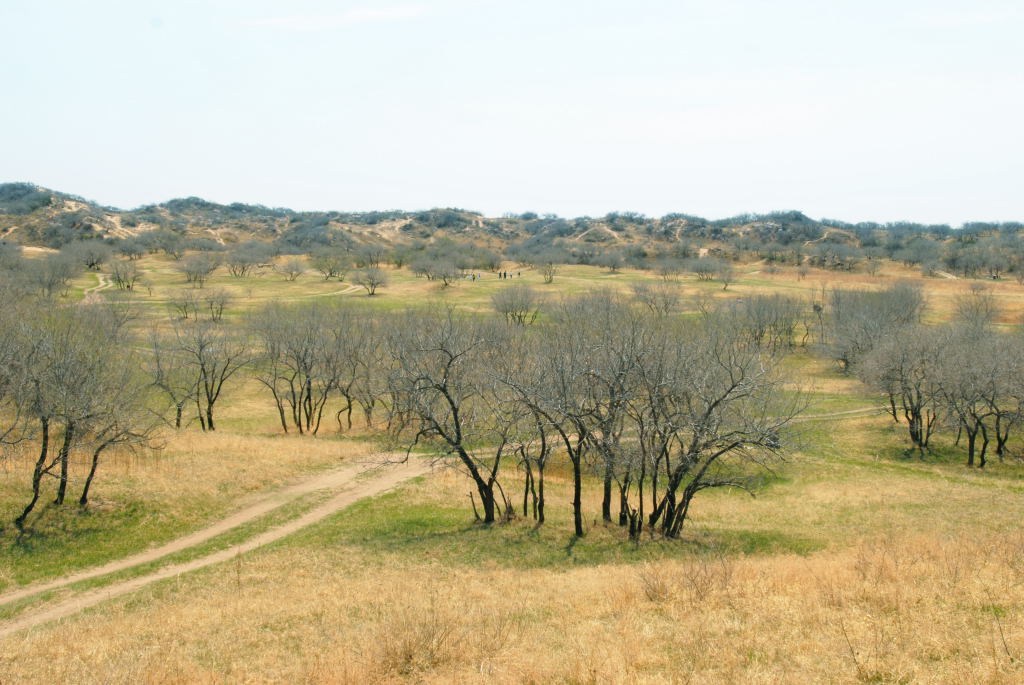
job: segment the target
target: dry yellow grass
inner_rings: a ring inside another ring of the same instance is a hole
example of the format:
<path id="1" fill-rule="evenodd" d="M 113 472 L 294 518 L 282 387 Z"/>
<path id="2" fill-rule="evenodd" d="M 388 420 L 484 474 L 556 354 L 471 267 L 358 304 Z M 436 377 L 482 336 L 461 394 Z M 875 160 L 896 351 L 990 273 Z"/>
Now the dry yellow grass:
<path id="1" fill-rule="evenodd" d="M 558 571 L 444 567 L 428 564 L 375 564 L 355 550 L 280 550 L 245 559 L 214 572 L 197 574 L 97 612 L 5 641 L 0 654 L 0 675 L 13 682 L 148 683 L 265 682 L 359 683 L 409 681 L 439 683 L 683 683 L 852 683 L 857 682 L 1020 683 L 1024 650 L 1024 623 L 1016 609 L 1024 600 L 1024 539 L 1016 535 L 946 540 L 926 536 L 886 537 L 840 552 L 765 558 L 705 558 L 634 565 L 607 565 Z"/>
<path id="2" fill-rule="evenodd" d="M 371 443 L 352 439 L 316 439 L 293 436 L 242 435 L 230 432 L 165 431 L 163 449 L 138 453 L 111 451 L 104 459 L 93 487 L 88 511 L 79 511 L 76 501 L 88 467 L 85 455 L 75 453 L 70 470 L 70 500 L 63 508 L 50 505 L 57 479 L 44 484 L 42 503 L 29 520 L 31 531 L 26 541 L 10 523 L 28 500 L 33 455 L 30 448 L 4 459 L 0 482 L 0 590 L 13 584 L 61 575 L 78 568 L 100 564 L 168 540 L 249 504 L 252 499 L 310 472 L 335 465 L 344 460 L 378 451 Z"/>

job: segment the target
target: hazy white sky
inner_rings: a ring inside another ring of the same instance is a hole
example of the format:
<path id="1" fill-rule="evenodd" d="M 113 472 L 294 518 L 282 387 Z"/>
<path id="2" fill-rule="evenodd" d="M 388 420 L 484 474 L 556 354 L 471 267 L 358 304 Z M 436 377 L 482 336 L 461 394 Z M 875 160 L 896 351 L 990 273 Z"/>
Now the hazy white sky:
<path id="1" fill-rule="evenodd" d="M 1024 220 L 1024 2 L 1017 0 L 458 0 L 384 1 L 142 0 L 104 1 L 0 0 L 0 181 L 27 180 L 123 208 L 188 195 L 306 209 L 355 210 L 459 206 L 492 214 L 532 210 L 573 216 L 630 210 L 655 215 L 679 211 L 712 217 L 797 208 L 813 216 L 853 220 Z"/>

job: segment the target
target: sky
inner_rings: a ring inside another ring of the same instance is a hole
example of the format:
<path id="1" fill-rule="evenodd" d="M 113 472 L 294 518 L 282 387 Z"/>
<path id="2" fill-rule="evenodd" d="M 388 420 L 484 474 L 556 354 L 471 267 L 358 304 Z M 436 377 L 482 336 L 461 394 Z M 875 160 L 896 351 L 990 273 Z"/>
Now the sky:
<path id="1" fill-rule="evenodd" d="M 0 181 L 28 181 L 124 209 L 186 196 L 314 210 L 420 209 L 448 205 L 497 215 L 530 211 L 580 217 L 630 210 L 657 217 L 674 211 L 718 218 L 749 212 L 798 209 L 815 218 L 960 224 L 970 220 L 1024 220 L 1024 3 L 1019 0 L 353 0 L 64 1 L 0 0 Z"/>

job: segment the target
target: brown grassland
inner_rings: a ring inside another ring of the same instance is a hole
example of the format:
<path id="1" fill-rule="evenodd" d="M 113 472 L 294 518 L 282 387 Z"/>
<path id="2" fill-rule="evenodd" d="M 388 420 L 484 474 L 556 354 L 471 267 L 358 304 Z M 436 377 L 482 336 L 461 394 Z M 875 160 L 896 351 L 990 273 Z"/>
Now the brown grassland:
<path id="1" fill-rule="evenodd" d="M 799 446 L 770 476 L 756 496 L 715 490 L 697 499 L 682 540 L 627 542 L 624 530 L 599 523 L 599 487 L 587 489 L 588 535 L 572 539 L 569 473 L 558 463 L 550 471 L 549 520 L 541 529 L 524 517 L 488 529 L 473 524 L 464 477 L 441 469 L 379 497 L 364 500 L 287 538 L 225 563 L 154 584 L 66 618 L 0 638 L 0 682 L 151 683 L 287 682 L 332 683 L 407 682 L 454 683 L 1018 683 L 1024 679 L 1024 467 L 1014 458 L 969 471 L 946 434 L 926 460 L 906 454 L 905 428 L 871 409 L 881 401 L 820 357 L 798 350 L 791 362 L 793 380 L 811 386 L 812 400 Z M 253 381 L 229 389 L 218 433 L 166 432 L 161 450 L 110 455 L 98 478 L 95 505 L 86 512 L 44 508 L 32 522 L 33 533 L 19 538 L 10 523 L 26 496 L 29 463 L 15 452 L 0 463 L 0 591 L 119 558 L 197 529 L 302 476 L 381 449 L 371 431 L 339 436 L 331 424 L 319 438 L 279 435 L 272 404 Z M 493 276 L 441 289 L 402 271 L 373 299 L 308 273 L 292 284 L 273 274 L 238 280 L 219 272 L 206 287 L 228 287 L 236 297 L 230 317 L 267 300 L 326 296 L 359 298 L 383 309 L 435 299 L 483 312 L 500 284 Z M 880 275 L 765 273 L 756 264 L 742 267 L 734 285 L 681 280 L 686 293 L 735 298 L 758 291 L 809 296 L 831 286 L 875 287 L 898 278 L 922 280 L 892 263 Z M 556 295 L 603 287 L 622 288 L 656 276 L 628 270 L 616 275 L 591 267 L 564 267 L 549 286 L 530 270 L 520 279 Z M 142 259 L 153 294 L 139 297 L 145 326 L 161 319 L 168 295 L 183 283 L 164 258 Z M 964 280 L 926 279 L 930 322 L 947 319 Z M 1004 280 L 991 286 L 1003 307 L 1002 324 L 1016 325 L 1024 312 L 1024 287 Z M 84 585 L 0 609 L 0 621 L 81 591 Z M 70 297 L 97 283 L 95 275 L 86 275 Z M 505 486 L 515 491 L 518 478 L 509 469 Z"/>

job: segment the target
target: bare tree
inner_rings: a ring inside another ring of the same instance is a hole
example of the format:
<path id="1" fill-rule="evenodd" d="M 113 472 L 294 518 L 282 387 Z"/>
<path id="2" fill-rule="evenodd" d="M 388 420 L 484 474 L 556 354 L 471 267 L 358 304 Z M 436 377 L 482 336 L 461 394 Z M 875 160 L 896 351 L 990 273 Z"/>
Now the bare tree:
<path id="1" fill-rule="evenodd" d="M 168 305 L 172 312 L 180 319 L 185 320 L 190 318 L 198 320 L 199 316 L 200 300 L 192 290 L 180 290 L 169 297 L 168 301 Z"/>
<path id="2" fill-rule="evenodd" d="M 142 273 L 135 262 L 130 260 L 115 260 L 111 267 L 111 273 L 115 286 L 121 290 L 133 290 L 136 284 L 141 277 Z"/>
<path id="3" fill-rule="evenodd" d="M 14 522 L 21 530 L 40 498 L 43 476 L 52 475 L 58 480 L 54 504 L 63 505 L 69 482 L 69 465 L 72 452 L 115 415 L 124 422 L 134 424 L 126 410 L 117 403 L 111 403 L 109 398 L 123 390 L 138 364 L 123 343 L 126 316 L 110 306 L 94 305 L 86 308 L 52 308 L 23 323 L 21 340 L 30 344 L 23 358 L 22 392 L 28 412 L 38 423 L 40 446 L 32 477 L 32 498 Z M 51 432 L 59 427 L 60 443 L 54 456 L 50 448 Z"/>
<path id="4" fill-rule="evenodd" d="M 225 310 L 232 302 L 232 298 L 229 292 L 222 288 L 217 288 L 209 291 L 203 296 L 202 301 L 206 305 L 206 309 L 211 321 L 220 322 L 223 318 Z"/>
<path id="5" fill-rule="evenodd" d="M 963 325 L 980 330 L 988 329 L 1000 315 L 1000 309 L 995 296 L 989 288 L 979 283 L 971 283 L 968 288 L 967 292 L 962 293 L 955 298 L 954 320 Z"/>
<path id="6" fill-rule="evenodd" d="M 368 296 L 373 296 L 379 288 L 387 286 L 388 282 L 387 274 L 381 269 L 377 267 L 372 266 L 356 272 L 351 279 L 353 283 L 366 289 Z"/>
<path id="7" fill-rule="evenodd" d="M 868 385 L 886 394 L 891 416 L 898 422 L 901 416 L 906 421 L 912 445 L 924 456 L 928 449 L 932 435 L 943 416 L 944 405 L 941 385 L 941 362 L 948 336 L 945 331 L 918 325 L 901 329 L 897 334 L 886 335 L 866 356 L 858 369 L 858 374 Z"/>
<path id="8" fill-rule="evenodd" d="M 162 394 L 171 408 L 173 418 L 167 421 L 176 429 L 181 429 L 184 425 L 184 418 L 186 407 L 198 407 L 198 376 L 190 366 L 190 360 L 174 339 L 153 335 L 150 339 L 150 353 L 147 358 L 146 367 L 152 386 Z"/>
<path id="9" fill-rule="evenodd" d="M 656 269 L 660 277 L 666 281 L 672 280 L 678 277 L 684 270 L 683 264 L 680 260 L 670 257 L 659 259 L 656 265 Z"/>
<path id="10" fill-rule="evenodd" d="M 665 281 L 661 283 L 637 283 L 632 288 L 635 299 L 641 304 L 648 309 L 656 316 L 663 317 L 677 312 L 681 305 L 682 295 L 679 285 L 673 281 Z"/>
<path id="11" fill-rule="evenodd" d="M 311 266 L 322 275 L 325 281 L 335 277 L 340 281 L 344 281 L 346 275 L 351 266 L 351 259 L 349 255 L 335 248 L 321 248 L 314 252 L 310 261 Z"/>
<path id="12" fill-rule="evenodd" d="M 38 292 L 48 297 L 58 294 L 67 295 L 72 279 L 78 276 L 83 268 L 80 263 L 68 255 L 61 253 L 48 255 L 40 260 L 32 260 L 30 265 L 26 263 L 27 274 L 26 278 Z"/>
<path id="13" fill-rule="evenodd" d="M 687 261 L 687 268 L 694 273 L 698 280 L 707 281 L 713 280 L 722 267 L 722 262 L 716 258 L 708 257 L 700 257 Z"/>
<path id="14" fill-rule="evenodd" d="M 220 264 L 219 258 L 215 255 L 208 253 L 202 252 L 187 256 L 182 260 L 178 266 L 179 270 L 185 275 L 187 282 L 198 288 L 202 288 L 212 273 L 217 269 Z"/>
<path id="15" fill-rule="evenodd" d="M 539 425 L 546 426 L 565 449 L 573 471 L 573 496 L 572 500 L 574 533 L 578 538 L 584 535 L 582 508 L 582 486 L 586 454 L 591 443 L 590 434 L 594 430 L 591 398 L 586 391 L 588 379 L 590 347 L 584 337 L 576 334 L 573 325 L 577 318 L 578 308 L 570 306 L 566 311 L 561 306 L 555 309 L 552 319 L 544 323 L 536 335 L 528 338 L 529 348 L 518 358 L 526 361 L 519 364 L 518 371 L 503 374 L 505 381 L 515 393 L 518 401 L 537 417 Z"/>
<path id="16" fill-rule="evenodd" d="M 267 260 L 269 256 L 263 247 L 249 243 L 237 246 L 228 253 L 225 259 L 225 264 L 230 275 L 237 278 L 246 277 L 260 264 Z"/>
<path id="17" fill-rule="evenodd" d="M 248 319 L 259 345 L 259 355 L 255 367 L 255 376 L 271 391 L 283 430 L 288 433 L 290 423 L 300 434 L 308 432 L 315 435 L 319 430 L 324 410 L 332 392 L 338 387 L 346 359 L 344 340 L 351 330 L 351 322 L 338 315 L 348 310 L 317 303 L 290 306 L 271 304 L 256 312 Z"/>
<path id="18" fill-rule="evenodd" d="M 89 469 L 79 497 L 79 506 L 85 507 L 88 503 L 102 454 L 112 447 L 135 448 L 151 445 L 158 427 L 162 420 L 162 410 L 165 404 L 154 410 L 150 395 L 151 386 L 145 376 L 138 371 L 142 365 L 137 353 L 131 352 L 116 365 L 108 369 L 103 387 L 97 389 L 97 397 L 100 403 L 96 416 L 91 422 L 87 446 L 90 453 Z"/>
<path id="19" fill-rule="evenodd" d="M 728 316 L 735 326 L 738 333 L 754 345 L 774 350 L 782 350 L 792 347 L 795 343 L 795 332 L 804 310 L 804 304 L 794 299 L 778 294 L 770 295 L 752 295 L 717 306 L 713 306 L 704 312 L 705 316 Z"/>
<path id="20" fill-rule="evenodd" d="M 284 261 L 275 268 L 283 275 L 284 275 L 287 281 L 292 282 L 297 280 L 306 270 L 306 265 L 304 261 L 296 257 L 294 257 Z"/>
<path id="21" fill-rule="evenodd" d="M 190 372 L 197 389 L 195 401 L 201 427 L 205 431 L 215 431 L 214 408 L 229 380 L 251 361 L 247 341 L 237 332 L 231 331 L 210 322 L 173 322 L 171 348 L 177 352 L 181 361 Z"/>
<path id="22" fill-rule="evenodd" d="M 831 356 L 847 371 L 851 370 L 871 349 L 874 344 L 885 336 L 906 326 L 918 323 L 924 310 L 925 302 L 920 287 L 911 284 L 899 283 L 880 291 L 867 291 L 834 289 L 830 294 Z"/>
<path id="23" fill-rule="evenodd" d="M 735 269 L 731 263 L 722 261 L 715 272 L 715 276 L 723 285 L 723 290 L 726 290 L 730 284 L 736 279 L 736 273 Z"/>
<path id="24" fill-rule="evenodd" d="M 537 292 L 528 286 L 522 284 L 518 284 L 499 291 L 492 295 L 491 301 L 496 312 L 505 318 L 508 323 L 523 326 L 529 325 L 535 322 L 539 314 L 542 303 L 542 298 Z"/>
<path id="25" fill-rule="evenodd" d="M 99 271 L 102 265 L 108 261 L 112 256 L 113 251 L 109 246 L 97 240 L 80 240 L 65 245 L 61 252 L 77 262 L 86 269 L 94 271 Z"/>
<path id="26" fill-rule="evenodd" d="M 706 323 L 702 328 L 668 329 L 671 343 L 658 345 L 670 354 L 666 362 L 654 357 L 649 363 L 666 366 L 665 384 L 653 389 L 657 401 L 647 419 L 658 428 L 648 427 L 649 434 L 672 436 L 669 442 L 657 438 L 652 474 L 661 472 L 665 478 L 651 488 L 656 495 L 646 524 L 658 527 L 667 537 L 677 537 L 688 515 L 691 502 L 698 493 L 708 488 L 731 487 L 750 490 L 758 483 L 758 471 L 782 454 L 786 427 L 804 407 L 804 398 L 785 394 L 779 366 L 781 355 L 767 354 L 760 348 L 746 343 L 729 322 L 720 320 Z"/>
<path id="27" fill-rule="evenodd" d="M 493 523 L 502 512 L 509 515 L 511 506 L 501 491 L 497 476 L 512 435 L 513 423 L 507 420 L 503 405 L 512 400 L 504 391 L 506 387 L 487 370 L 497 367 L 499 355 L 508 353 L 503 339 L 507 330 L 478 319 L 462 316 L 449 309 L 444 311 L 408 312 L 391 322 L 387 335 L 387 348 L 395 363 L 388 380 L 393 400 L 407 420 L 392 426 L 392 435 L 403 442 L 408 451 L 425 442 L 443 462 L 457 464 L 472 480 L 483 511 L 482 522 Z"/>

